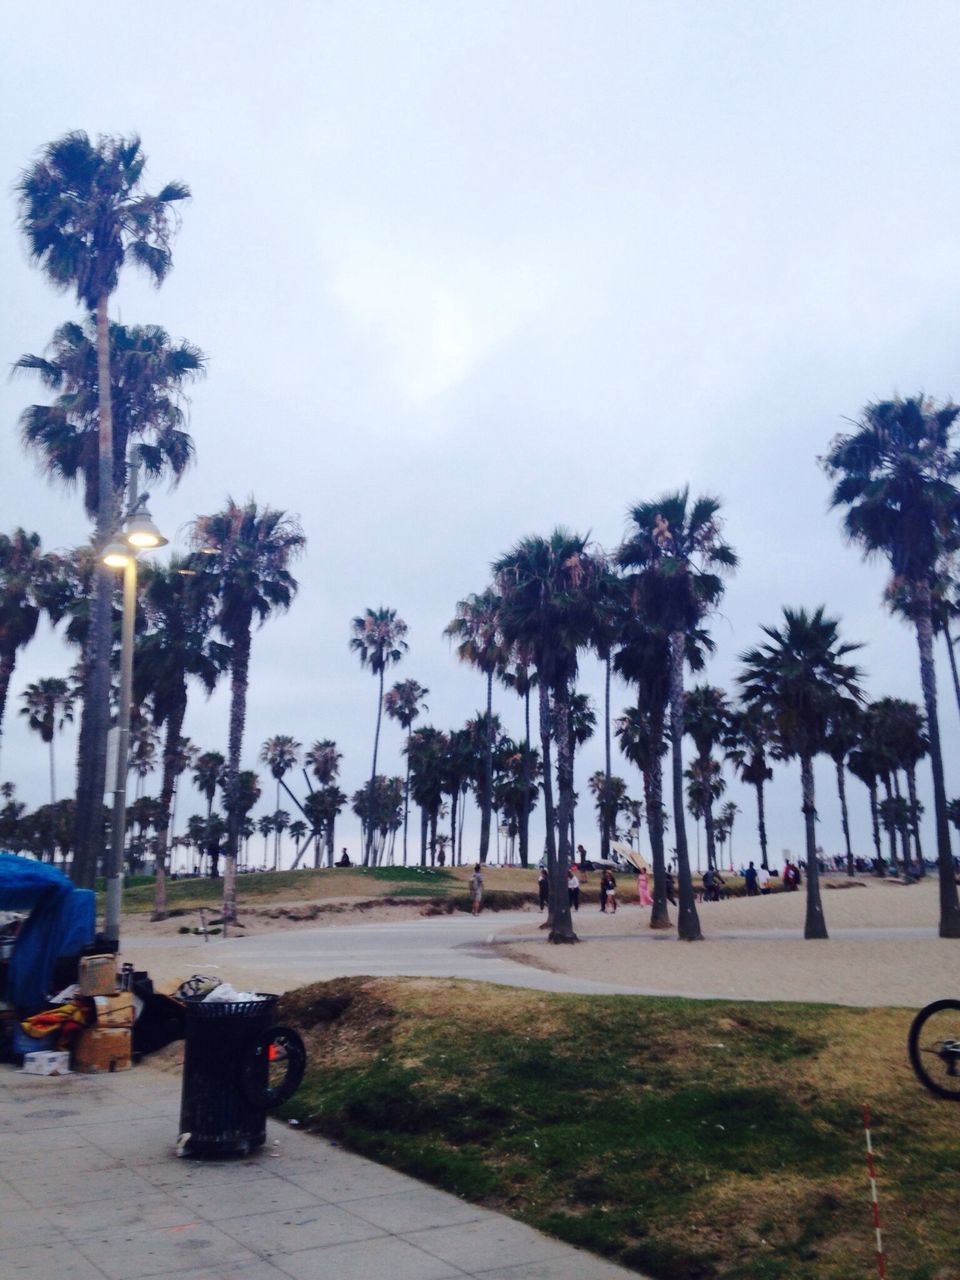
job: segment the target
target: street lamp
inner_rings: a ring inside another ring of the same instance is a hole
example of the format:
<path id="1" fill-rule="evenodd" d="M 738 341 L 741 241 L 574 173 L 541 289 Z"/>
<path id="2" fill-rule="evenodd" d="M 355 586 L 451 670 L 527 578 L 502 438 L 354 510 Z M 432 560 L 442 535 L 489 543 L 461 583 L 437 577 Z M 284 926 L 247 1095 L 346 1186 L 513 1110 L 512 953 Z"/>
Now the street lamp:
<path id="1" fill-rule="evenodd" d="M 105 936 L 119 942 L 123 867 L 123 853 L 126 825 L 126 795 L 133 666 L 133 648 L 137 590 L 137 555 L 139 551 L 166 545 L 168 541 L 155 526 L 146 505 L 149 494 L 137 495 L 139 468 L 142 458 L 139 447 L 133 447 L 128 458 L 127 513 L 122 519 L 120 528 L 102 553 L 101 560 L 109 567 L 123 569 L 123 601 L 121 635 L 121 660 L 116 769 L 111 822 L 110 856 L 107 866 L 105 904 Z"/>

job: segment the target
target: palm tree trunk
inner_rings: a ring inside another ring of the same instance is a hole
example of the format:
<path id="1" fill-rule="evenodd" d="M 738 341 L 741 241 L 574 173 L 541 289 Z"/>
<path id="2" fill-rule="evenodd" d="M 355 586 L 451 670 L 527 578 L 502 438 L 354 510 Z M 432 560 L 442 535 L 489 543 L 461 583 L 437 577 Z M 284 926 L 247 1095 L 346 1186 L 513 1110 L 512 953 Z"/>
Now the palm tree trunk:
<path id="1" fill-rule="evenodd" d="M 767 836 L 765 820 L 763 781 L 761 780 L 754 784 L 757 797 L 758 821 L 758 834 L 761 851 L 761 868 L 769 870 L 767 843 Z"/>
<path id="2" fill-rule="evenodd" d="M 410 776 L 411 766 L 410 761 L 411 723 L 407 728 L 407 759 L 404 792 L 403 850 L 403 866 L 407 865 L 408 848 L 407 844 Z"/>
<path id="3" fill-rule="evenodd" d="M 848 875 L 853 876 L 854 872 L 854 864 L 850 836 L 848 810 L 845 789 L 845 780 L 843 759 L 837 759 L 835 763 L 839 800 L 840 798 L 842 829 L 845 841 Z"/>
<path id="4" fill-rule="evenodd" d="M 486 863 L 489 849 L 492 800 L 492 763 L 493 751 L 492 696 L 493 671 L 491 669 L 487 674 L 486 715 L 484 741 L 484 770 L 481 800 L 481 820 L 479 858 L 481 864 Z"/>
<path id="5" fill-rule="evenodd" d="M 885 875 L 885 867 L 882 855 L 876 781 L 868 786 L 870 802 L 872 832 L 875 851 L 876 869 L 876 874 L 881 877 Z"/>
<path id="6" fill-rule="evenodd" d="M 450 833 L 450 860 L 451 866 L 456 864 L 456 842 L 457 820 L 457 813 L 459 794 L 459 787 L 455 786 L 451 793 L 451 799 L 450 818 L 451 822 Z"/>
<path id="7" fill-rule="evenodd" d="M 422 868 L 426 866 L 428 835 L 428 821 L 427 810 L 425 806 L 420 805 L 421 821 L 421 837 L 420 864 Z"/>
<path id="8" fill-rule="evenodd" d="M 659 743 L 662 739 L 662 734 L 652 743 L 653 755 L 650 767 L 642 772 L 653 869 L 653 904 L 651 911 L 650 928 L 659 930 L 671 927 L 666 892 L 666 872 L 664 850 L 664 816 L 662 794 L 662 771 L 660 761 Z"/>
<path id="9" fill-rule="evenodd" d="M 331 812 L 327 821 L 326 840 L 327 859 L 328 867 L 332 868 L 334 864 L 334 848 L 335 814 Z"/>
<path id="10" fill-rule="evenodd" d="M 529 859 L 530 767 L 530 688 L 528 680 L 524 695 L 524 712 L 525 734 L 522 776 L 523 786 L 521 817 L 519 831 L 519 846 L 521 867 L 528 868 Z"/>
<path id="11" fill-rule="evenodd" d="M 902 873 L 905 877 L 909 871 L 911 858 L 909 838 L 909 819 L 908 822 L 900 825 L 902 868 Z M 894 770 L 893 775 L 895 797 L 899 801 L 903 798 L 900 788 L 898 771 Z"/>
<path id="12" fill-rule="evenodd" d="M 819 871 L 816 853 L 816 837 L 815 826 L 816 818 L 813 765 L 811 757 L 801 755 L 802 807 L 805 824 L 806 848 L 806 870 L 807 892 L 804 939 L 828 939 L 820 894 Z"/>
<path id="13" fill-rule="evenodd" d="M 573 789 L 573 757 L 570 729 L 569 687 L 565 678 L 560 678 L 554 686 L 554 721 L 556 737 L 557 763 L 559 846 L 556 859 L 555 873 L 551 882 L 551 897 L 554 901 L 552 925 L 547 939 L 553 943 L 571 943 L 579 941 L 573 929 L 567 882 L 572 861 L 571 832 Z"/>
<path id="14" fill-rule="evenodd" d="M 941 937 L 960 938 L 960 901 L 958 897 L 955 869 L 951 850 L 938 717 L 935 670 L 933 656 L 933 634 L 931 614 L 931 596 L 929 582 L 922 582 L 917 596 L 920 609 L 916 623 L 922 685 L 932 768 L 937 842 L 940 907 L 940 919 L 939 932 Z"/>
<path id="15" fill-rule="evenodd" d="M 943 627 L 954 689 L 958 710 L 960 712 L 960 678 L 958 674 L 954 643 L 949 630 L 949 621 L 945 616 Z"/>
<path id="16" fill-rule="evenodd" d="M 610 702 L 612 655 L 608 652 L 605 659 L 604 713 L 605 721 L 605 801 L 609 796 L 612 769 L 611 760 L 611 731 Z M 610 847 L 610 816 L 607 802 L 601 808 L 601 859 L 608 859 Z"/>
<path id="17" fill-rule="evenodd" d="M 685 826 L 684 809 L 682 744 L 684 729 L 683 693 L 683 666 L 685 654 L 685 636 L 681 630 L 670 633 L 670 710 L 672 773 L 672 795 L 678 878 L 678 938 L 689 941 L 703 940 L 694 898 Z"/>
<path id="18" fill-rule="evenodd" d="M 236 922 L 236 872 L 240 830 L 240 818 L 238 800 L 238 780 L 245 722 L 250 650 L 250 627 L 252 619 L 246 618 L 236 630 L 231 661 L 231 695 L 228 752 L 227 793 L 227 847 L 225 852 L 223 909 L 222 914 L 225 924 Z"/>
<path id="19" fill-rule="evenodd" d="M 379 687 L 374 745 L 371 775 L 368 792 L 368 812 L 366 824 L 364 866 L 370 866 L 375 834 L 375 825 L 373 812 L 378 751 L 379 737 L 381 725 L 383 701 L 384 669 L 381 665 L 379 672 Z"/>
<path id="20" fill-rule="evenodd" d="M 906 771 L 907 779 L 912 831 L 918 867 L 918 875 L 922 877 L 926 875 L 920 835 L 919 818 L 919 810 L 916 787 L 916 773 L 915 764 L 911 764 Z"/>
<path id="21" fill-rule="evenodd" d="M 54 750 L 55 732 L 55 728 L 51 734 L 49 745 L 49 768 L 50 774 L 51 804 L 56 804 L 55 765 Z"/>
<path id="22" fill-rule="evenodd" d="M 16 656 L 15 652 L 4 652 L 0 658 L 0 744 L 2 744 L 2 737 L 5 709 L 10 680 L 15 666 Z"/>
<path id="23" fill-rule="evenodd" d="M 431 806 L 429 821 L 429 837 L 430 863 L 431 867 L 435 867 L 436 863 L 436 845 L 438 814 L 438 809 Z"/>
<path id="24" fill-rule="evenodd" d="M 156 829 L 155 854 L 156 870 L 153 921 L 165 920 L 167 913 L 166 874 L 171 811 L 176 780 L 177 757 L 186 709 L 186 690 L 184 687 L 182 700 L 173 708 L 167 719 L 160 804 L 160 814 Z"/>
<path id="25" fill-rule="evenodd" d="M 899 869 L 896 845 L 896 833 L 894 824 L 892 820 L 887 827 L 887 832 L 891 865 L 895 875 L 899 875 Z M 886 772 L 883 776 L 883 783 L 887 801 L 893 801 L 893 792 L 890 774 Z"/>
<path id="26" fill-rule="evenodd" d="M 708 869 L 717 870 L 716 833 L 713 812 L 713 798 L 711 790 L 712 771 L 711 767 L 712 761 L 709 752 L 700 756 L 701 777 L 703 781 L 703 815 L 706 838 Z"/>
<path id="27" fill-rule="evenodd" d="M 550 900 L 548 904 L 546 922 L 540 927 L 552 929 L 554 908 L 557 900 L 557 874 L 556 813 L 553 794 L 552 765 L 550 691 L 542 681 L 539 687 L 539 724 L 542 756 L 546 855 L 548 876 L 550 883 Z M 564 901 L 567 901 L 567 884 L 565 878 L 560 887 Z"/>

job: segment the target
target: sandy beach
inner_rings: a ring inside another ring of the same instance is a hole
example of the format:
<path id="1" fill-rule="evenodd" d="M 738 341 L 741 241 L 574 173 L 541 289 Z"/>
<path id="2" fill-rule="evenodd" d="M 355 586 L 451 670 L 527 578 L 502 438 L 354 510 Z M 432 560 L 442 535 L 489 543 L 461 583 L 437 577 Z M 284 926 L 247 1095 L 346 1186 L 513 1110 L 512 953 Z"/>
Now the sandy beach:
<path id="1" fill-rule="evenodd" d="M 500 933 L 506 954 L 519 961 L 582 978 L 628 983 L 647 993 L 835 1003 L 858 1006 L 882 1005 L 915 1007 L 946 996 L 960 998 L 960 940 L 942 940 L 937 936 L 938 887 L 935 875 L 914 886 L 892 880 L 825 878 L 822 897 L 830 938 L 825 941 L 803 941 L 806 891 L 697 904 L 705 941 L 692 944 L 679 942 L 675 931 L 650 931 L 649 910 L 627 900 L 616 914 L 601 914 L 597 906 L 582 907 L 573 919 L 581 945 L 556 947 L 521 924 Z M 633 883 L 621 877 L 621 889 Z"/>

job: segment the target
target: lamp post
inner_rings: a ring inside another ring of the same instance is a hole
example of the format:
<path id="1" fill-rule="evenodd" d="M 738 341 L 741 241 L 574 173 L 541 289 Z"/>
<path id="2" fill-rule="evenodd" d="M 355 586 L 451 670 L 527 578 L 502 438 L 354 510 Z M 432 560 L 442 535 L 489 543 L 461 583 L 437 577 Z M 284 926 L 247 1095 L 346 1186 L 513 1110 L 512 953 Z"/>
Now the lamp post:
<path id="1" fill-rule="evenodd" d="M 168 541 L 154 525 L 146 505 L 149 494 L 137 495 L 139 467 L 142 459 L 139 447 L 133 447 L 128 458 L 127 512 L 115 537 L 103 551 L 102 560 L 109 567 L 123 569 L 123 600 L 121 634 L 121 660 L 116 763 L 109 860 L 106 870 L 105 917 L 104 933 L 111 941 L 119 941 L 123 867 L 123 855 L 126 827 L 126 791 L 128 766 L 129 732 L 132 691 L 134 630 L 137 594 L 137 552 L 166 545 Z"/>

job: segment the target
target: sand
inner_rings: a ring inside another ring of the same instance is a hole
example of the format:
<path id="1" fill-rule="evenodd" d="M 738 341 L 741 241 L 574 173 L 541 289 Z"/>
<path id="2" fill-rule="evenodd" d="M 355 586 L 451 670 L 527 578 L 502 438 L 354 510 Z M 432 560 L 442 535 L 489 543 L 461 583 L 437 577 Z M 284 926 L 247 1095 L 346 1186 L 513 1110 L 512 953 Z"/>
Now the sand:
<path id="1" fill-rule="evenodd" d="M 945 996 L 960 998 L 960 940 L 942 940 L 937 936 L 938 886 L 935 875 L 917 885 L 905 885 L 893 880 L 825 878 L 822 899 L 830 939 L 805 941 L 802 936 L 806 904 L 805 887 L 794 893 L 697 904 L 704 942 L 680 943 L 674 929 L 662 932 L 649 930 L 649 910 L 628 902 L 615 914 L 601 914 L 597 906 L 582 907 L 573 920 L 581 945 L 557 947 L 522 924 L 498 932 L 505 953 L 515 960 L 582 978 L 626 984 L 651 994 L 836 1003 L 857 1006 L 884 1005 L 914 1007 Z"/>

